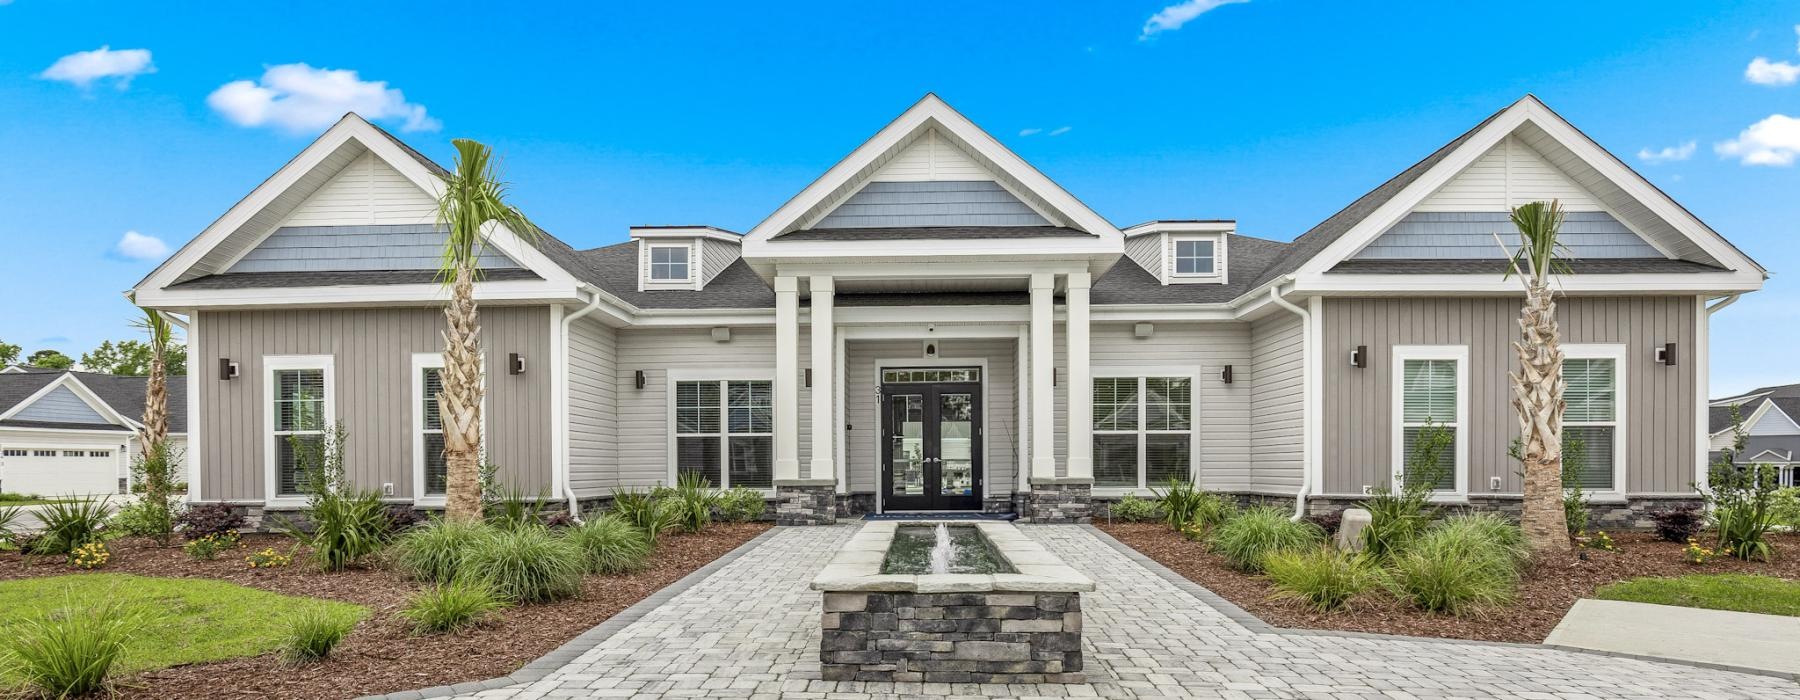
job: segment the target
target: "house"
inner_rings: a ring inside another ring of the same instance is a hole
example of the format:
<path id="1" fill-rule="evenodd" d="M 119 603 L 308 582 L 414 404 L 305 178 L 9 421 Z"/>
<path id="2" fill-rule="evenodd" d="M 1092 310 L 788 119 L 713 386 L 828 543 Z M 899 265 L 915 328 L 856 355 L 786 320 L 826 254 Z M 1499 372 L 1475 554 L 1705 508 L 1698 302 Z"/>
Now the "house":
<path id="1" fill-rule="evenodd" d="M 13 493 L 48 495 L 128 493 L 131 463 L 140 448 L 135 432 L 142 427 L 148 377 L 24 368 L 0 373 L 0 490 Z M 171 455 L 180 463 L 187 449 L 186 428 L 190 415 L 186 401 L 188 383 L 185 377 L 169 377 L 168 399 Z"/>
<path id="2" fill-rule="evenodd" d="M 1800 450 L 1800 424 L 1794 417 L 1800 414 L 1800 383 L 1760 388 L 1739 395 L 1715 399 L 1709 404 L 1709 421 L 1711 458 L 1715 460 L 1722 456 L 1722 451 L 1732 446 L 1735 439 L 1733 413 L 1735 408 L 1747 436 L 1745 448 L 1736 456 L 1736 464 L 1767 464 L 1780 468 L 1780 486 L 1800 486 L 1800 460 L 1795 459 Z"/>
<path id="3" fill-rule="evenodd" d="M 1438 498 L 1482 508 L 1517 509 L 1522 483 L 1507 448 L 1517 431 L 1507 381 L 1522 294 L 1503 261 L 1510 205 L 1554 197 L 1570 211 L 1562 239 L 1573 253 L 1559 306 L 1570 380 L 1568 424 L 1591 444 L 1585 480 L 1605 523 L 1670 500 L 1690 500 L 1707 456 L 1707 317 L 1724 302 L 1763 285 L 1764 269 L 1533 96 L 1509 105 L 1288 243 L 1240 234 L 1233 220 L 1170 219 L 1118 228 L 934 95 L 927 95 L 743 234 L 703 225 L 632 227 L 629 242 L 580 251 L 548 235 L 535 246 L 498 227 L 489 236 L 478 287 L 486 362 L 486 457 L 513 486 L 552 493 L 573 511 L 602 503 L 617 489 L 672 482 L 681 471 L 770 494 L 782 523 L 823 522 L 868 511 L 1008 510 L 1040 522 L 1086 518 L 1096 504 L 1183 477 L 1210 489 L 1305 510 L 1338 509 L 1403 476 L 1408 442 L 1428 420 L 1455 433 Z M 439 508 L 445 491 L 436 395 L 445 291 L 433 278 L 443 237 L 433 218 L 443 168 L 355 115 L 346 116 L 136 286 L 136 303 L 184 316 L 192 351 L 190 496 L 259 511 L 301 504 L 289 438 L 345 425 L 348 474 L 396 501 Z"/>

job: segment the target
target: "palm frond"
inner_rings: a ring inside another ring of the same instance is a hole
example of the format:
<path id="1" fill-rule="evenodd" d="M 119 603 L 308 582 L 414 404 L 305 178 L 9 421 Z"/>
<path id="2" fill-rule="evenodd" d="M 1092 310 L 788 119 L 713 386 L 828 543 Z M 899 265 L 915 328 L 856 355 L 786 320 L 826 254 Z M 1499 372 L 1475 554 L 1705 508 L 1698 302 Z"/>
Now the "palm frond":
<path id="1" fill-rule="evenodd" d="M 491 224 L 504 227 L 535 245 L 541 233 L 522 211 L 508 202 L 509 184 L 499 179 L 499 164 L 490 147 L 470 139 L 457 139 L 452 141 L 457 151 L 455 170 L 441 176 L 446 188 L 438 203 L 437 222 L 448 230 L 448 236 L 440 263 L 439 278 L 448 285 L 459 268 L 479 272 L 477 263 L 486 245 L 482 231 Z"/>
<path id="2" fill-rule="evenodd" d="M 1527 284 L 1544 284 L 1548 275 L 1573 273 L 1566 260 L 1573 258 L 1572 252 L 1559 241 L 1560 229 L 1566 217 L 1558 199 L 1547 202 L 1541 201 L 1529 202 L 1513 209 L 1510 218 L 1518 233 L 1521 246 L 1516 252 L 1509 251 L 1510 267 L 1507 276 L 1515 272 L 1527 278 Z"/>

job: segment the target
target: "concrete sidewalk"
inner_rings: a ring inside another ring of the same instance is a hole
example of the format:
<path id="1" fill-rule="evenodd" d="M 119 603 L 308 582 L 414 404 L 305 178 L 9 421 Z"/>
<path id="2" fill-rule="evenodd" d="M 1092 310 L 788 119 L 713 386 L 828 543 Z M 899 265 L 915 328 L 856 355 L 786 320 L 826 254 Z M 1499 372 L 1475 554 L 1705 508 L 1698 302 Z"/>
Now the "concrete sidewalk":
<path id="1" fill-rule="evenodd" d="M 1544 642 L 1548 645 L 1786 673 L 1800 673 L 1800 618 L 1792 617 L 1606 600 L 1580 599 Z"/>

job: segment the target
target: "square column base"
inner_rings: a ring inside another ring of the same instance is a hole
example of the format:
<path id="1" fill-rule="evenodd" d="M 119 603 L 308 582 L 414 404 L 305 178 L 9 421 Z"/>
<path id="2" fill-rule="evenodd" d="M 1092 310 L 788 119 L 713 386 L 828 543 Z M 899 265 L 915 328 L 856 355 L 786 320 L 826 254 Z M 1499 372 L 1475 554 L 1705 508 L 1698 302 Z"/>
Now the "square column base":
<path id="1" fill-rule="evenodd" d="M 834 525 L 837 520 L 837 499 L 835 481 L 815 481 L 777 482 L 775 511 L 777 526 L 789 526 Z"/>
<path id="2" fill-rule="evenodd" d="M 1024 495 L 1021 511 L 1021 520 L 1033 523 L 1089 523 L 1092 516 L 1092 482 L 1087 480 L 1072 480 L 1040 481 L 1034 480 L 1030 485 L 1030 491 Z"/>

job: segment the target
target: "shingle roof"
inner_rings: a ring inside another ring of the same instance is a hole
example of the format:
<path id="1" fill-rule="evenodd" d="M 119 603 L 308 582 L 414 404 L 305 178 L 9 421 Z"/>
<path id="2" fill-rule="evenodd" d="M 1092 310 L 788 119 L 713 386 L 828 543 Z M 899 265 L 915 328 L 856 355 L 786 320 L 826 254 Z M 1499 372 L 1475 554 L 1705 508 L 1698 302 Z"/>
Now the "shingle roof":
<path id="1" fill-rule="evenodd" d="M 1508 261 L 1501 259 L 1367 259 L 1342 261 L 1328 270 L 1327 274 L 1479 274 L 1502 275 L 1509 271 Z M 1719 272 L 1720 268 L 1692 261 L 1657 258 L 1641 259 L 1594 259 L 1566 261 L 1572 274 L 1692 273 Z"/>
<path id="2" fill-rule="evenodd" d="M 1742 418 L 1747 419 L 1766 401 L 1771 401 L 1791 418 L 1800 421 L 1800 383 L 1760 388 L 1738 395 L 1744 399 L 1738 404 Z M 1730 428 L 1730 405 L 1709 407 L 1709 432 L 1716 433 Z M 1714 401 L 1730 399 L 1739 397 L 1725 397 Z"/>
<path id="3" fill-rule="evenodd" d="M 436 283 L 438 279 L 436 270 L 397 270 L 389 271 L 372 270 L 368 271 L 228 273 L 209 275 L 173 285 L 169 289 L 230 289 L 275 288 Z M 497 269 L 484 271 L 482 279 L 491 281 L 508 280 L 538 280 L 540 276 L 527 269 Z"/>
<path id="4" fill-rule="evenodd" d="M 638 252 L 634 241 L 578 252 L 588 272 L 584 277 L 587 281 L 640 308 L 689 309 L 774 308 L 774 291 L 739 258 L 705 285 L 703 290 L 664 290 L 641 292 L 637 290 L 638 272 Z"/>
<path id="5" fill-rule="evenodd" d="M 952 227 L 879 228 L 847 228 L 798 230 L 776 237 L 771 241 L 817 240 L 907 240 L 930 239 L 997 239 L 1059 237 L 1095 238 L 1094 234 L 1071 228 L 1052 226 L 956 226 Z"/>
<path id="6" fill-rule="evenodd" d="M 1269 265 L 1291 245 L 1249 236 L 1233 235 L 1228 238 L 1227 271 L 1228 284 L 1161 284 L 1154 275 L 1129 258 L 1123 259 L 1093 284 L 1089 302 L 1096 305 L 1121 304 L 1159 304 L 1222 303 L 1232 301 L 1255 287 Z"/>
<path id="7" fill-rule="evenodd" d="M 9 410 L 65 374 L 71 374 L 116 412 L 133 420 L 141 420 L 144 410 L 148 378 L 141 376 L 127 376 L 75 371 L 0 373 L 0 413 Z M 185 376 L 169 376 L 167 381 L 170 432 L 181 433 L 187 432 L 187 382 Z M 86 424 L 76 424 L 71 426 L 42 424 L 36 421 L 20 421 L 8 420 L 0 424 L 15 427 L 72 427 L 86 429 L 109 429 Z"/>

